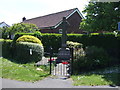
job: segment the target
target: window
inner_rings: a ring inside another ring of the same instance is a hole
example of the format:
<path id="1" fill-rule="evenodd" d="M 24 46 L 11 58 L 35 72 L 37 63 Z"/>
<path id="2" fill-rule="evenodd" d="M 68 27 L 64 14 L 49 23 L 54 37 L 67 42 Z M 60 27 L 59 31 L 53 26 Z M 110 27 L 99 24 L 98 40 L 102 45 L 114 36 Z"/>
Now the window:
<path id="1" fill-rule="evenodd" d="M 62 29 L 59 29 L 59 33 L 62 34 Z"/>

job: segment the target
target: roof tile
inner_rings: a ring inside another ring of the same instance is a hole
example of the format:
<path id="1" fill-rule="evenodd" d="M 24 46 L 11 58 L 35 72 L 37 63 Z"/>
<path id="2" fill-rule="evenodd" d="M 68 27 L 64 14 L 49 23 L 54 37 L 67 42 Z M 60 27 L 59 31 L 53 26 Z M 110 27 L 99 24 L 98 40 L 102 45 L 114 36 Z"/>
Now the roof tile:
<path id="1" fill-rule="evenodd" d="M 34 18 L 23 21 L 25 23 L 30 23 L 35 24 L 39 27 L 50 27 L 54 26 L 59 23 L 62 19 L 64 17 L 66 17 L 72 13 L 76 8 L 68 10 L 67 10 L 60 12 L 55 13 L 47 15 Z"/>

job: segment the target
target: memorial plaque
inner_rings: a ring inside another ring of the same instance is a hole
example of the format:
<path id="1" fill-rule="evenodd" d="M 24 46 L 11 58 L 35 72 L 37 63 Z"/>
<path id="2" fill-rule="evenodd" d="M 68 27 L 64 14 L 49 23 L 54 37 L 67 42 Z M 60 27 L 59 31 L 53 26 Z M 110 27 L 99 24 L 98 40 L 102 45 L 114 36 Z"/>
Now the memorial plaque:
<path id="1" fill-rule="evenodd" d="M 65 49 L 60 48 L 59 51 L 57 60 L 58 59 L 62 61 L 67 60 L 71 59 L 70 58 L 70 52 L 69 48 L 65 48 Z"/>

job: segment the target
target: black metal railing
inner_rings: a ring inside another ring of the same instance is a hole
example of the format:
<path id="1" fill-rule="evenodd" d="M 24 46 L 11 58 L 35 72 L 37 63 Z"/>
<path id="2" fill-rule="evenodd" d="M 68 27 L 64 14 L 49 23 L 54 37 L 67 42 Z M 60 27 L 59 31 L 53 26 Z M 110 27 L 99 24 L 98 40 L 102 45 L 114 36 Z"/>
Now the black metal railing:
<path id="1" fill-rule="evenodd" d="M 57 59 L 58 53 L 54 53 L 53 50 L 52 46 L 51 48 L 50 46 L 49 52 L 45 52 L 45 58 L 41 61 L 39 62 L 42 62 L 42 65 L 45 65 L 49 66 L 49 71 L 50 69 L 49 74 L 58 75 L 68 76 L 67 75 L 69 76 L 74 74 L 74 60 L 78 58 L 79 58 L 80 54 L 82 54 L 82 51 L 81 53 L 80 48 L 70 48 L 70 60 L 65 60 L 67 61 L 64 60 L 60 63 L 57 62 Z"/>

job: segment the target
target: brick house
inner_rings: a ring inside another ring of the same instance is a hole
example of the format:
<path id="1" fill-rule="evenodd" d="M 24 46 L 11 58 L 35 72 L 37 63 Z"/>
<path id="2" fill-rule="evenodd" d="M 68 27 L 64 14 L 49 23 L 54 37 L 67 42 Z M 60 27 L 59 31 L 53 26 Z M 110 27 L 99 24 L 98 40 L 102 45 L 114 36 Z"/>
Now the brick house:
<path id="1" fill-rule="evenodd" d="M 83 30 L 80 30 L 79 27 L 81 21 L 84 17 L 83 16 L 78 9 L 79 8 L 75 8 L 73 9 L 67 10 L 60 12 L 55 13 L 47 15 L 34 18 L 26 20 L 25 16 L 23 19 L 23 23 L 29 23 L 36 24 L 39 29 L 40 29 L 42 33 L 61 33 L 62 31 L 61 24 L 63 16 L 64 18 L 65 16 L 70 25 L 67 31 L 67 33 L 82 33 Z"/>

